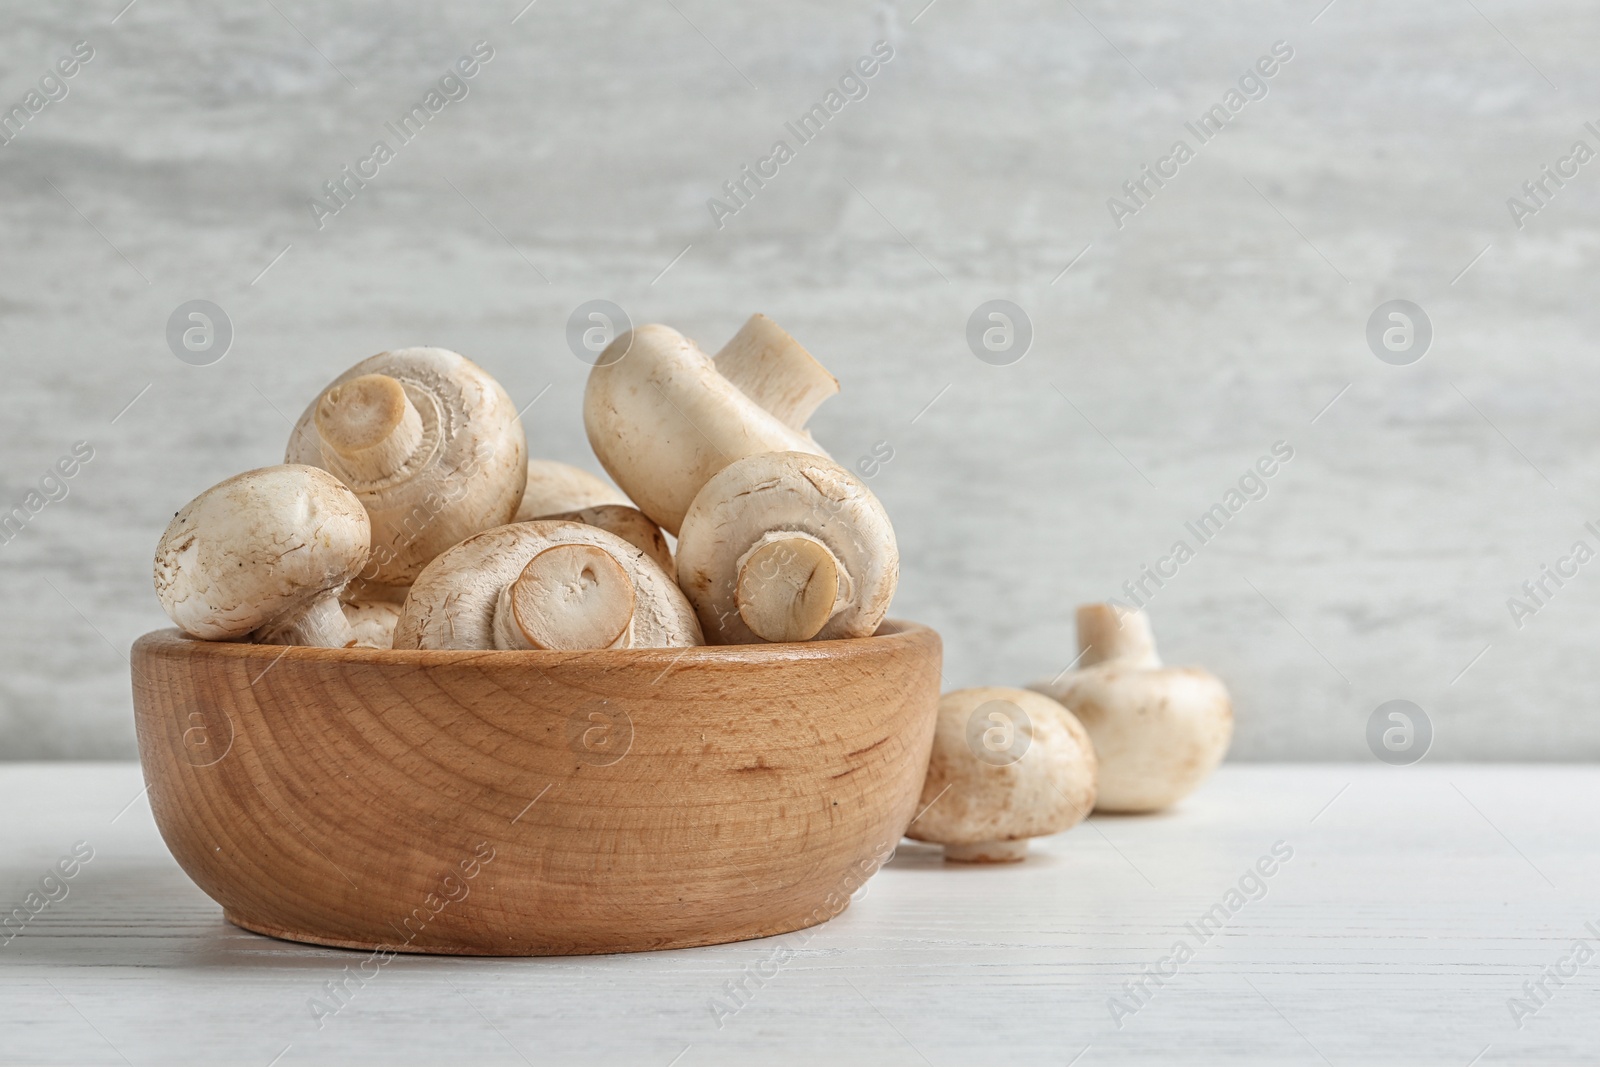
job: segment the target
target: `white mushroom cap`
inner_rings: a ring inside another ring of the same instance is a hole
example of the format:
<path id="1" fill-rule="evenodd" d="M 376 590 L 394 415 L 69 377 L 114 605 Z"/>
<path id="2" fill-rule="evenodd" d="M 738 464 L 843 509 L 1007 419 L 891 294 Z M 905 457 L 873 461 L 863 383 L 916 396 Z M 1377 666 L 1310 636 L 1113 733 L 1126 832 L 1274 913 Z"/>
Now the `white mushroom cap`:
<path id="1" fill-rule="evenodd" d="M 464 649 L 680 647 L 704 643 L 693 609 L 669 576 L 642 551 L 598 527 L 570 521 L 538 520 L 508 525 L 476 535 L 440 555 L 420 575 L 408 595 L 394 637 L 394 648 Z"/>
<path id="2" fill-rule="evenodd" d="M 515 521 L 520 522 L 603 505 L 631 506 L 631 502 L 620 491 L 594 475 L 578 467 L 552 460 L 530 459 L 524 496 L 515 516 Z"/>
<path id="3" fill-rule="evenodd" d="M 291 434 L 285 461 L 319 466 L 336 475 L 358 495 L 370 515 L 373 529 L 371 566 L 358 580 L 361 598 L 398 600 L 423 567 L 440 552 L 474 534 L 511 521 L 522 498 L 526 476 L 526 440 L 513 402 L 497 382 L 465 357 L 441 348 L 418 347 L 385 352 L 360 362 L 335 379 L 306 409 Z"/>
<path id="4" fill-rule="evenodd" d="M 344 647 L 355 641 L 338 603 L 339 592 L 360 572 L 368 558 L 370 527 L 367 514 L 354 494 L 329 473 L 311 466 L 287 465 L 262 468 L 231 477 L 200 494 L 175 515 L 158 544 L 154 566 L 155 592 L 172 621 L 191 636 L 209 640 L 238 639 L 252 634 L 264 642 Z"/>
<path id="5" fill-rule="evenodd" d="M 748 456 L 724 467 L 704 485 L 685 515 L 677 546 L 678 582 L 691 601 L 712 644 L 864 637 L 874 633 L 887 613 L 898 581 L 898 554 L 892 526 L 880 502 L 855 476 L 828 458 L 801 452 L 771 452 Z"/>
<path id="6" fill-rule="evenodd" d="M 941 697 L 932 752 L 917 817 L 906 832 L 911 838 L 945 845 L 945 859 L 962 862 L 1005 862 L 1024 859 L 1029 838 L 1066 831 L 1086 817 L 1096 801 L 1097 756 L 1085 729 L 1066 708 L 1039 693 L 1004 687 L 982 687 L 954 691 Z"/>
<path id="7" fill-rule="evenodd" d="M 604 504 L 575 510 L 544 515 L 538 518 L 560 519 L 585 523 L 614 534 L 643 551 L 669 575 L 675 574 L 675 566 L 672 553 L 661 529 L 638 509 L 625 505 Z"/>
<path id="8" fill-rule="evenodd" d="M 355 640 L 355 647 L 389 649 L 393 647 L 393 637 L 401 610 L 401 605 L 388 601 L 359 601 L 342 603 L 343 610 Z"/>
<path id="9" fill-rule="evenodd" d="M 1231 738 L 1233 721 L 1231 701 L 1224 683 L 1202 668 L 1163 668 L 1156 654 L 1147 615 L 1106 604 L 1089 604 L 1077 609 L 1081 667 L 1051 682 L 1036 683 L 1031 688 L 1055 698 L 1074 712 L 1091 735 L 1100 760 L 1099 810 L 1130 813 L 1162 810 L 1184 798 L 1209 776 L 1225 755 Z"/>
<path id="10" fill-rule="evenodd" d="M 615 338 L 590 372 L 584 401 L 584 420 L 590 443 L 608 473 L 646 515 L 675 537 L 694 496 L 715 473 L 733 461 L 757 453 L 781 450 L 823 454 L 808 433 L 783 421 L 803 410 L 813 391 L 787 392 L 774 384 L 784 377 L 783 368 L 773 346 L 756 346 L 733 362 L 746 385 L 760 380 L 762 396 L 783 411 L 783 416 L 773 414 L 722 374 L 718 364 L 677 331 L 663 325 L 642 325 Z M 771 374 L 760 373 L 755 364 L 764 358 L 775 361 Z"/>

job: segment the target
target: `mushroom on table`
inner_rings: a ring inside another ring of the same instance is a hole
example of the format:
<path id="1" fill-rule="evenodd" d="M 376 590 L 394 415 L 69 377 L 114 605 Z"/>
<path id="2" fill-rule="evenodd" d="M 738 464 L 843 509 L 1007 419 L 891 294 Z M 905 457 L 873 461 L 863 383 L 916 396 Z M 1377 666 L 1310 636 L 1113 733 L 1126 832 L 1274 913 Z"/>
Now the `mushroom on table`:
<path id="1" fill-rule="evenodd" d="M 407 587 L 434 556 L 474 534 L 511 521 L 522 499 L 527 475 L 526 442 L 514 403 L 495 380 L 465 357 L 443 348 L 415 347 L 381 353 L 362 361 L 338 377 L 313 400 L 292 430 L 285 461 L 319 466 L 339 477 L 360 499 L 370 515 L 373 530 L 371 564 L 351 590 L 352 599 L 403 601 Z"/>
<path id="2" fill-rule="evenodd" d="M 912 839 L 942 844 L 946 860 L 957 862 L 1013 862 L 1025 859 L 1028 839 L 1064 831 L 1086 818 L 1095 803 L 1098 760 L 1086 730 L 1067 709 L 1039 692 L 1003 687 L 980 687 L 954 691 L 941 697 L 930 764 L 919 803 L 919 814 L 905 833 Z"/>
<path id="3" fill-rule="evenodd" d="M 1201 668 L 1164 668 L 1157 654 L 1148 616 L 1104 602 L 1078 607 L 1079 668 L 1054 681 L 1035 683 L 1031 688 L 1056 699 L 1071 709 L 1089 732 L 1100 760 L 1099 811 L 1132 813 L 1158 811 L 1172 805 L 1193 791 L 1220 763 L 1231 739 L 1233 716 L 1228 690 L 1218 678 Z"/>
<path id="4" fill-rule="evenodd" d="M 898 581 L 898 554 L 893 528 L 880 502 L 853 474 L 826 457 L 800 452 L 769 452 L 747 456 L 724 467 L 702 487 L 684 517 L 678 540 L 677 569 L 679 584 L 694 604 L 708 639 L 714 644 L 797 641 L 871 636 L 886 616 Z"/>
<path id="5" fill-rule="evenodd" d="M 795 341 L 764 316 L 755 316 L 714 360 L 676 330 L 660 324 L 642 325 L 617 337 L 600 356 L 589 375 L 584 402 L 584 421 L 589 440 L 601 464 L 639 509 L 676 537 L 686 511 L 703 485 L 727 464 L 755 453 L 793 451 L 824 454 L 803 425 L 818 403 L 838 390 L 838 382 Z"/>
<path id="6" fill-rule="evenodd" d="M 370 534 L 369 518 L 359 499 L 343 484 L 325 470 L 303 464 L 261 468 L 231 477 L 200 494 L 173 517 L 158 545 L 153 568 L 157 596 L 170 619 L 189 635 L 208 640 L 248 639 L 263 643 L 348 647 L 356 641 L 340 605 L 339 595 L 368 561 Z"/>
<path id="7" fill-rule="evenodd" d="M 437 557 L 414 582 L 395 631 L 395 649 L 548 649 L 561 650 L 687 646 L 704 644 L 692 607 L 670 577 L 641 550 L 597 527 L 572 521 L 540 520 L 503 526 L 471 537 Z"/>

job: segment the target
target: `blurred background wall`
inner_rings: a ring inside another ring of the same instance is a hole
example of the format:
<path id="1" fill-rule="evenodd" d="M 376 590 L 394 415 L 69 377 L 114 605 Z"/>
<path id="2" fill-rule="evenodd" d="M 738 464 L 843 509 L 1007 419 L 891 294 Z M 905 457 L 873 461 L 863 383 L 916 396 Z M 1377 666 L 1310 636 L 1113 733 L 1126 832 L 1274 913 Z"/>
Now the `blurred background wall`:
<path id="1" fill-rule="evenodd" d="M 0 547 L 0 758 L 132 756 L 127 648 L 140 633 L 166 624 L 149 584 L 152 548 L 174 509 L 237 470 L 280 461 L 290 423 L 329 377 L 390 346 L 442 344 L 481 362 L 522 405 L 533 453 L 594 468 L 579 414 L 586 366 L 566 344 L 567 317 L 585 300 L 611 299 L 637 322 L 667 321 L 714 349 L 757 309 L 791 329 L 844 383 L 811 424 L 838 460 L 863 469 L 895 520 L 904 561 L 896 612 L 942 631 L 950 687 L 1053 676 L 1074 658 L 1073 606 L 1117 595 L 1149 565 L 1173 572 L 1148 601 L 1167 660 L 1208 665 L 1233 687 L 1239 720 L 1233 758 L 1367 758 L 1367 717 L 1386 699 L 1414 700 L 1433 720 L 1433 758 L 1567 759 L 1599 756 L 1600 563 L 1560 563 L 1600 517 L 1594 333 L 1600 163 L 1575 159 L 1575 141 L 1599 151 L 1595 11 L 1575 2 L 1038 3 L 720 5 L 708 2 L 437 4 L 96 2 L 9 5 L 0 53 L 0 104 L 14 116 L 0 148 L 0 502 L 43 504 Z M 1419 305 L 1433 333 L 1421 360 L 1380 361 L 1366 333 L 1374 309 L 1395 298 Z M 233 333 L 225 354 L 174 355 L 168 318 L 193 299 L 220 306 Z M 991 299 L 1021 307 L 1032 343 L 979 359 L 968 339 L 968 318 Z M 1276 470 L 1204 545 L 1186 529 L 1281 441 L 1293 456 Z M 890 53 L 805 144 L 787 130 L 880 43 Z M 740 203 L 722 190 L 781 140 L 794 155 Z M 440 106 L 408 142 L 388 128 L 433 90 Z M 323 188 L 347 166 L 373 175 L 335 201 Z M 1577 573 L 1534 590 L 1545 565 Z M 1181 538 L 1194 558 L 1161 564 Z"/>

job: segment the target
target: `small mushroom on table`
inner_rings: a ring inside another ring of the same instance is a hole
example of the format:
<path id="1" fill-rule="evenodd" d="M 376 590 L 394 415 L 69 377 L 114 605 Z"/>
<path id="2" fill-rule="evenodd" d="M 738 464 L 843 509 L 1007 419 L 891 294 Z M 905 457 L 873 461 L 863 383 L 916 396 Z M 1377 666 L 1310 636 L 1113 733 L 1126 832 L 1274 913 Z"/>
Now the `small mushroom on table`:
<path id="1" fill-rule="evenodd" d="M 347 647 L 356 642 L 338 596 L 367 563 L 371 525 L 359 498 L 328 472 L 306 465 L 283 465 L 253 470 L 230 478 L 203 492 L 175 515 L 160 540 L 154 562 L 155 589 L 170 619 L 190 636 L 210 640 L 250 639 L 262 643 Z"/>
<path id="2" fill-rule="evenodd" d="M 419 347 L 385 352 L 362 361 L 338 377 L 313 400 L 292 430 L 285 461 L 328 469 L 354 491 L 368 511 L 373 529 L 371 565 L 351 590 L 352 599 L 403 600 L 407 588 L 425 565 L 442 551 L 476 533 L 511 521 L 522 499 L 527 475 L 526 441 L 514 403 L 497 382 L 467 358 L 443 348 Z"/>
<path id="3" fill-rule="evenodd" d="M 1028 839 L 1064 831 L 1086 818 L 1095 803 L 1098 760 L 1086 730 L 1068 710 L 1052 699 L 1032 691 L 1003 687 L 981 687 L 953 691 L 941 697 L 931 758 L 916 817 L 906 832 L 912 839 L 942 844 L 946 860 L 957 862 L 1016 862 L 1026 857 Z"/>
<path id="4" fill-rule="evenodd" d="M 515 521 L 520 522 L 603 505 L 617 505 L 630 506 L 630 501 L 618 490 L 594 475 L 580 468 L 554 460 L 530 459 L 527 465 L 527 480 L 521 503 L 515 515 Z"/>
<path id="5" fill-rule="evenodd" d="M 471 537 L 437 557 L 418 577 L 407 598 L 395 632 L 393 648 L 402 649 L 539 649 L 562 650 L 691 646 L 704 643 L 692 607 L 670 577 L 641 550 L 597 527 L 572 521 L 538 520 L 503 526 Z"/>
<path id="6" fill-rule="evenodd" d="M 764 316 L 754 316 L 714 360 L 676 330 L 660 324 L 642 325 L 617 337 L 601 355 L 589 375 L 584 402 L 584 422 L 590 442 L 605 470 L 647 516 L 675 537 L 694 496 L 715 473 L 731 462 L 756 453 L 791 451 L 824 454 L 803 426 L 818 403 L 838 390 L 838 383 L 805 349 Z"/>
<path id="7" fill-rule="evenodd" d="M 1079 667 L 1056 680 L 1030 686 L 1069 707 L 1090 733 L 1100 760 L 1099 810 L 1126 813 L 1152 812 L 1167 808 L 1192 792 L 1221 762 L 1231 738 L 1233 718 L 1230 697 L 1222 681 L 1201 668 L 1164 668 L 1157 654 L 1148 616 L 1106 602 L 1078 607 Z"/>
<path id="8" fill-rule="evenodd" d="M 770 452 L 747 456 L 724 467 L 705 484 L 687 510 L 679 535 L 677 561 L 678 582 L 694 605 L 708 639 L 715 644 L 800 641 L 871 636 L 887 614 L 898 581 L 898 554 L 893 528 L 880 502 L 855 476 L 828 458 L 801 452 Z"/>

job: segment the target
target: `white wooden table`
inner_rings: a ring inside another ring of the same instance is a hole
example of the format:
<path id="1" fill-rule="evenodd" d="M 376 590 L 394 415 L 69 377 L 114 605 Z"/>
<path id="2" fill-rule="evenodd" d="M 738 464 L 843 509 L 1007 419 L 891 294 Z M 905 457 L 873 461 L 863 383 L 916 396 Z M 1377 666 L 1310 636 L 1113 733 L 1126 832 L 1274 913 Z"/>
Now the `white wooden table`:
<path id="1" fill-rule="evenodd" d="M 84 841 L 94 855 L 0 950 L 0 1064 L 582 1063 L 676 1065 L 802 1062 L 893 1064 L 1325 1063 L 1574 1063 L 1600 1060 L 1600 957 L 1574 951 L 1575 938 L 1600 953 L 1599 767 L 1422 764 L 1404 769 L 1372 765 L 1230 765 L 1177 812 L 1154 818 L 1101 818 L 1036 846 L 1027 864 L 994 868 L 950 868 L 933 849 L 907 842 L 843 915 L 814 933 L 718 947 L 628 956 L 512 960 L 399 957 L 338 1002 L 326 990 L 366 954 L 278 942 L 233 928 L 172 862 L 154 827 L 134 764 L 0 764 L 0 908 L 24 907 L 48 870 Z M 1263 863 L 1271 877 L 1246 876 L 1274 847 L 1289 860 Z M 1202 921 L 1232 906 L 1225 925 L 1211 933 Z M 1529 998 L 1523 983 L 1543 980 L 1547 994 Z M 1526 1001 L 1519 1029 L 1510 998 Z M 318 1019 L 313 999 L 339 1010 Z"/>

